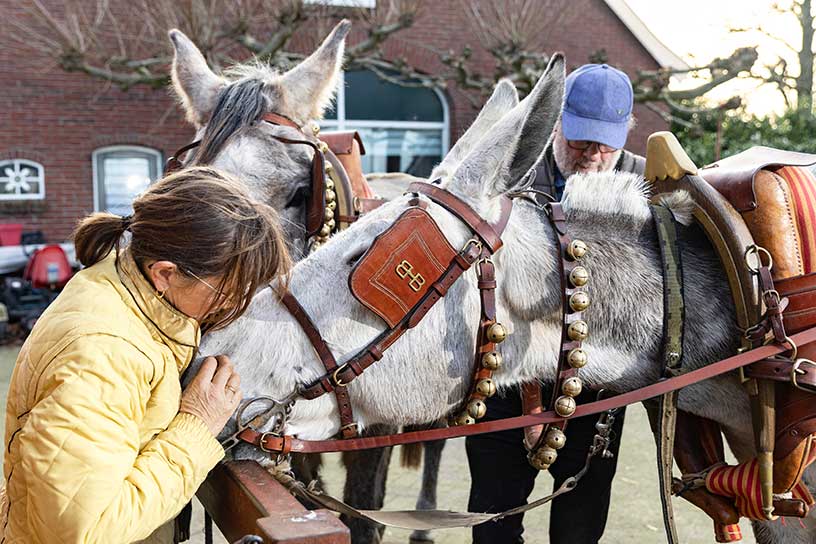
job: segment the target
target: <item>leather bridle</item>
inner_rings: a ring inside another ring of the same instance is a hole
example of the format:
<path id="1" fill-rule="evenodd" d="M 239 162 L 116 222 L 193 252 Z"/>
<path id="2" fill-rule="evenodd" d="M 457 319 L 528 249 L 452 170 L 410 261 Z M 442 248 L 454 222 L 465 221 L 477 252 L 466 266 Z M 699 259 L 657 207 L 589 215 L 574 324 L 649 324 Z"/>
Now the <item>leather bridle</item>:
<path id="1" fill-rule="evenodd" d="M 303 138 L 288 138 L 281 136 L 272 136 L 277 140 L 285 144 L 298 145 L 305 145 L 311 148 L 314 152 L 310 170 L 311 174 L 311 191 L 306 212 L 305 227 L 307 239 L 318 236 L 323 240 L 327 239 L 339 221 L 335 216 L 337 212 L 334 202 L 333 182 L 327 182 L 326 178 L 327 162 L 327 156 L 333 155 L 327 144 L 308 134 L 295 122 L 287 117 L 273 112 L 267 112 L 258 119 L 273 125 L 291 127 L 303 134 Z M 170 173 L 184 166 L 181 156 L 201 145 L 202 140 L 196 140 L 179 149 L 166 161 L 165 172 Z M 329 156 L 328 161 L 333 165 L 340 165 L 335 156 L 333 161 Z M 331 218 L 326 212 L 328 206 L 331 210 Z"/>

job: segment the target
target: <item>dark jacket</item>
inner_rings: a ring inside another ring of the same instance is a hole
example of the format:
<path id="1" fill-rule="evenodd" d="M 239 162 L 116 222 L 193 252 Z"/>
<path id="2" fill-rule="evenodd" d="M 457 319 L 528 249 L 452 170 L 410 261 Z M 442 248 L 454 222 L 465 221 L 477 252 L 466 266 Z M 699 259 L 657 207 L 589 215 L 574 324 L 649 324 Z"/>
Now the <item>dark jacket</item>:
<path id="1" fill-rule="evenodd" d="M 545 150 L 542 162 L 538 167 L 536 173 L 536 178 L 531 188 L 556 196 L 555 178 L 556 166 L 551 142 Z M 642 175 L 644 174 L 646 161 L 644 157 L 632 153 L 624 149 L 617 163 L 613 170 L 636 173 Z"/>

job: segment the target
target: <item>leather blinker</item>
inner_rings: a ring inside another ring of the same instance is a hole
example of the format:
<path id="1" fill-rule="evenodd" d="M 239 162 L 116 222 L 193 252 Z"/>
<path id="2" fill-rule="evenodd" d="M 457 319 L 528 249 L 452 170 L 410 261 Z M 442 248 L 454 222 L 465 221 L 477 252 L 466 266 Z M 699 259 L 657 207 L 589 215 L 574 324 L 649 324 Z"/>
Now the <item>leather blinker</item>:
<path id="1" fill-rule="evenodd" d="M 351 273 L 349 280 L 350 290 L 358 301 L 385 320 L 389 327 L 395 327 L 441 277 L 456 253 L 430 215 L 418 206 L 404 212 L 387 231 L 379 235 Z"/>

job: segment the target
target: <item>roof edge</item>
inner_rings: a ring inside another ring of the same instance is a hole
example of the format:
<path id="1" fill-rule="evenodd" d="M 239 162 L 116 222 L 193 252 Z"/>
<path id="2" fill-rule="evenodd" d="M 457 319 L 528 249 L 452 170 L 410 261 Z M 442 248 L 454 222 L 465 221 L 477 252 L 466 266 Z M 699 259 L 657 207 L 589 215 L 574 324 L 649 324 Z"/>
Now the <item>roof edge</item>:
<path id="1" fill-rule="evenodd" d="M 604 0 L 605 3 L 622 22 L 660 66 L 678 70 L 688 70 L 690 66 L 686 62 L 663 43 L 659 39 L 634 12 L 625 0 Z"/>

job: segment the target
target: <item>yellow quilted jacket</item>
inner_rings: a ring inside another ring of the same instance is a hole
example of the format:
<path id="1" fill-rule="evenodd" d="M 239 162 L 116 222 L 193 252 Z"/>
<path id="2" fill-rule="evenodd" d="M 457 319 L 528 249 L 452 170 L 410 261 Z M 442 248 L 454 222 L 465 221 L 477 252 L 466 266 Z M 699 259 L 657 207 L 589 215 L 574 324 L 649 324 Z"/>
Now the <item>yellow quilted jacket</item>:
<path id="1" fill-rule="evenodd" d="M 189 414 L 179 414 L 180 374 L 192 359 L 200 337 L 198 324 L 159 299 L 126 250 L 117 259 L 112 255 L 77 274 L 42 316 L 20 352 L 11 381 L 6 409 L 4 474 L 8 501 L 2 514 L 4 526 L 3 544 L 30 543 L 128 543 L 145 539 L 151 542 L 172 542 L 172 526 L 168 523 L 183 507 L 224 453 L 201 419 Z"/>

